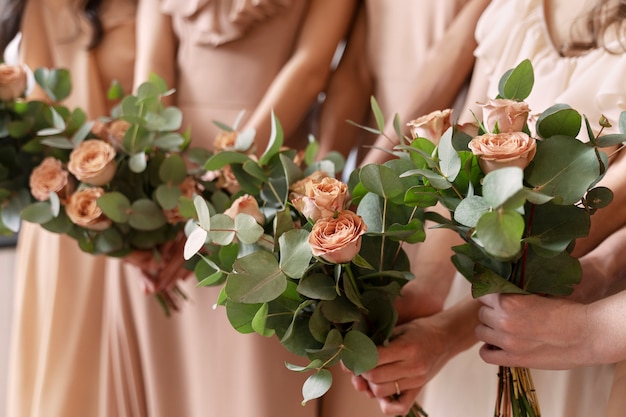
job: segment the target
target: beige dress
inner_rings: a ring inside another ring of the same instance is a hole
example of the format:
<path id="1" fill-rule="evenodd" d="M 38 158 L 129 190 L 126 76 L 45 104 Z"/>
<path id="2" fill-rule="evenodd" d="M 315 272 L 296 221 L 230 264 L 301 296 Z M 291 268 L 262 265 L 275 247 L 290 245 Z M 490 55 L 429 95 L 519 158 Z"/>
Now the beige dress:
<path id="1" fill-rule="evenodd" d="M 10 417 L 45 417 L 97 416 L 101 400 L 99 389 L 103 376 L 100 362 L 103 351 L 103 320 L 106 265 L 104 257 L 96 257 L 83 253 L 70 238 L 49 233 L 36 225 L 24 223 L 20 232 L 17 251 L 13 318 L 6 415 Z M 81 106 L 91 116 L 108 114 L 110 104 L 106 99 L 105 91 L 115 78 L 128 92 L 132 88 L 135 51 L 133 42 L 135 30 L 135 2 L 113 0 L 103 7 L 102 18 L 106 38 L 97 50 L 87 53 L 86 47 L 90 38 L 90 27 L 85 20 L 77 17 L 71 0 L 28 0 L 24 16 L 22 50 L 23 60 L 33 69 L 43 66 L 70 68 L 73 79 L 73 91 L 65 104 L 70 107 Z"/>
<path id="2" fill-rule="evenodd" d="M 475 101 L 483 101 L 488 97 L 496 97 L 499 77 L 527 57 L 532 61 L 535 73 L 535 86 L 527 101 L 533 111 L 540 112 L 556 103 L 566 103 L 586 115 L 593 125 L 603 113 L 616 127 L 619 115 L 626 107 L 626 85 L 623 80 L 626 69 L 626 55 L 613 55 L 600 48 L 579 57 L 561 57 L 548 36 L 541 0 L 493 0 L 479 21 L 476 36 L 479 46 L 475 52 L 481 72 L 473 74 L 476 79 L 489 81 L 487 91 L 475 91 L 470 87 L 468 106 L 475 106 Z M 493 413 L 496 393 L 497 367 L 483 363 L 478 354 L 479 344 L 448 362 L 442 370 L 425 388 L 423 406 L 434 416 L 484 417 Z M 609 365 L 574 369 L 570 371 L 532 371 L 543 415 L 551 417 L 584 417 L 605 415 L 615 367 Z M 469 284 L 458 274 L 448 301 L 452 303 L 469 293 Z M 580 7 L 585 3 L 581 1 L 572 2 L 572 7 Z M 613 396 L 623 401 L 624 392 Z M 625 414 L 622 407 L 614 416 Z M 623 368 L 620 375 L 624 378 Z M 460 117 L 468 118 L 467 114 Z"/>
<path id="3" fill-rule="evenodd" d="M 214 308 L 219 288 L 196 288 L 193 276 L 181 284 L 189 300 L 182 303 L 182 310 L 165 319 L 156 302 L 136 290 L 136 270 L 124 266 L 111 281 L 109 299 L 119 305 L 109 310 L 117 329 L 111 333 L 110 353 L 114 360 L 111 371 L 115 378 L 116 400 L 123 410 L 118 412 L 119 416 L 179 417 L 216 417 L 247 416 L 262 417 L 381 416 L 377 404 L 353 390 L 347 374 L 336 367 L 332 389 L 321 401 L 312 401 L 302 407 L 302 384 L 308 375 L 286 370 L 285 361 L 300 364 L 307 363 L 306 359 L 288 353 L 275 338 L 267 338 L 254 334 L 243 335 L 234 330 L 229 323 L 223 307 Z M 290 56 L 309 2 L 300 0 L 223 1 L 213 0 L 163 1 L 163 12 L 172 15 L 174 31 L 178 37 L 176 103 L 184 112 L 184 126 L 191 127 L 194 145 L 210 148 L 219 129 L 213 120 L 232 125 L 240 112 L 246 110 L 246 118 L 257 105 L 271 82 Z"/>

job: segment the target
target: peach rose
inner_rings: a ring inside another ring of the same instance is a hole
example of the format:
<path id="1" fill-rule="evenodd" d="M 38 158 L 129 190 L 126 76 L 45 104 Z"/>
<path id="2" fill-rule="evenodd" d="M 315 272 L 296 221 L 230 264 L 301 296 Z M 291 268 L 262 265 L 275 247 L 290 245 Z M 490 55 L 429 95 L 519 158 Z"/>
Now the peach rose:
<path id="1" fill-rule="evenodd" d="M 180 185 L 179 183 L 179 188 L 182 192 L 182 196 L 189 198 L 191 198 L 197 193 L 198 189 L 198 184 L 193 177 L 186 177 Z M 182 216 L 180 214 L 178 207 L 168 210 L 164 210 L 165 215 L 168 223 L 172 224 L 176 224 L 187 220 Z"/>
<path id="2" fill-rule="evenodd" d="M 234 201 L 228 209 L 224 211 L 224 214 L 228 216 L 234 220 L 237 214 L 242 213 L 250 215 L 261 225 L 263 225 L 265 221 L 265 217 L 260 210 L 257 202 L 255 198 L 247 194 L 245 194 Z"/>
<path id="3" fill-rule="evenodd" d="M 348 188 L 346 184 L 332 177 L 326 177 L 318 181 L 311 180 L 305 184 L 305 193 L 303 197 L 296 196 L 292 201 L 293 206 L 306 217 L 316 221 L 321 218 L 330 217 L 334 216 L 337 211 L 343 210 L 348 196 Z"/>
<path id="4" fill-rule="evenodd" d="M 116 171 L 116 164 L 115 159 L 116 153 L 114 148 L 108 143 L 104 141 L 95 139 L 82 141 L 71 153 L 68 165 L 68 169 L 78 180 L 91 185 L 100 186 L 109 183 L 114 176 Z"/>
<path id="5" fill-rule="evenodd" d="M 104 122 L 99 120 L 95 121 L 91 130 L 94 135 L 101 139 L 106 141 L 115 147 L 121 148 L 123 143 L 124 138 L 127 131 L 132 125 L 127 121 L 120 119 L 116 119 L 109 122 Z"/>
<path id="6" fill-rule="evenodd" d="M 233 195 L 240 191 L 241 187 L 238 182 L 238 181 L 231 168 L 230 165 L 225 165 L 219 172 L 219 176 L 216 183 L 217 187 L 225 190 L 232 195 Z"/>
<path id="7" fill-rule="evenodd" d="M 451 119 L 452 109 L 446 109 L 441 111 L 435 111 L 407 123 L 410 128 L 411 134 L 413 138 L 422 137 L 428 139 L 437 145 L 445 131 L 451 127 Z"/>
<path id="8" fill-rule="evenodd" d="M 360 249 L 362 240 L 361 236 L 367 231 L 367 227 L 362 218 L 351 211 L 346 210 L 339 213 L 336 218 L 326 218 L 318 220 L 313 227 L 309 235 L 308 241 L 311 247 L 313 255 L 321 257 L 325 260 L 332 263 L 339 264 L 350 262 L 358 253 Z"/>
<path id="9" fill-rule="evenodd" d="M 217 151 L 232 150 L 235 146 L 237 138 L 237 132 L 233 131 L 224 131 L 219 133 L 214 142 L 214 149 Z"/>
<path id="10" fill-rule="evenodd" d="M 292 184 L 289 188 L 291 192 L 297 196 L 303 196 L 306 191 L 306 184 L 311 181 L 321 181 L 323 178 L 328 177 L 328 174 L 323 171 L 319 170 L 314 172 L 308 176 Z"/>
<path id="11" fill-rule="evenodd" d="M 536 143 L 535 139 L 522 132 L 509 132 L 511 133 L 487 134 L 476 137 L 469 142 L 468 146 L 474 155 L 478 156 L 478 161 L 482 171 L 486 174 L 499 168 L 516 166 L 524 170 L 533 158 L 536 152 Z"/>
<path id="12" fill-rule="evenodd" d="M 527 121 L 530 109 L 527 103 L 504 99 L 492 99 L 485 103 L 480 104 L 483 110 L 483 125 L 488 132 L 494 132 L 497 125 L 498 132 L 502 133 L 511 132 L 521 132 Z"/>
<path id="13" fill-rule="evenodd" d="M 30 191 L 34 198 L 40 201 L 47 201 L 51 192 L 55 192 L 63 199 L 70 191 L 69 173 L 63 169 L 62 162 L 53 157 L 47 157 L 42 161 L 40 165 L 32 170 L 29 180 Z"/>
<path id="14" fill-rule="evenodd" d="M 5 101 L 11 101 L 23 96 L 25 93 L 27 85 L 27 73 L 25 68 L 22 65 L 12 66 L 4 64 L 0 64 L 0 100 Z"/>
<path id="15" fill-rule="evenodd" d="M 110 227 L 112 223 L 110 219 L 105 216 L 100 208 L 97 204 L 97 199 L 106 193 L 102 188 L 97 187 L 95 188 L 86 188 L 76 192 L 69 197 L 66 207 L 66 212 L 71 221 L 77 225 L 91 230 L 102 231 Z"/>

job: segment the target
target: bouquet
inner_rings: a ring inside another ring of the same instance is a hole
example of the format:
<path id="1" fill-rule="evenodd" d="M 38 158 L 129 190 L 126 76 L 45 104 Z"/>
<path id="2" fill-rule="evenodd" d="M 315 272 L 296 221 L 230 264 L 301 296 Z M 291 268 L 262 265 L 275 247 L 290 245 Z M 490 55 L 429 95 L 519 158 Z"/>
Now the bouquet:
<path id="1" fill-rule="evenodd" d="M 144 253 L 158 261 L 169 255 L 163 246 L 170 245 L 182 236 L 185 221 L 195 215 L 192 199 L 195 195 L 210 194 L 214 186 L 202 177 L 205 172 L 200 165 L 210 155 L 206 151 L 188 148 L 190 135 L 177 133 L 183 120 L 179 108 L 163 106 L 162 98 L 171 92 L 159 77 L 153 76 L 139 87 L 136 94 L 123 97 L 111 116 L 89 121 L 81 109 L 69 109 L 59 104 L 71 91 L 70 74 L 64 69 L 37 69 L 34 74 L 37 82 L 49 96 L 50 102 L 22 100 L 23 91 L 3 99 L 0 110 L 0 211 L 3 231 L 18 232 L 20 219 L 40 224 L 50 232 L 66 234 L 75 239 L 82 250 L 88 253 L 119 257 Z M 157 270 L 146 270 L 148 290 L 155 293 L 167 312 L 177 306 L 175 295 L 182 295 L 175 286 L 165 287 L 155 282 Z M 112 87 L 111 98 L 120 98 L 119 89 Z"/>
<path id="2" fill-rule="evenodd" d="M 189 223 L 185 257 L 197 259 L 196 272 L 201 285 L 223 285 L 218 303 L 224 306 L 232 326 L 242 333 L 255 332 L 265 336 L 277 336 L 285 348 L 310 360 L 304 365 L 287 364 L 288 368 L 297 372 L 312 372 L 303 385 L 303 404 L 326 393 L 333 383 L 328 368 L 340 361 L 357 375 L 375 367 L 378 361 L 377 346 L 388 341 L 397 319 L 394 302 L 404 284 L 410 281 L 409 262 L 402 248 L 404 242 L 420 242 L 424 237 L 422 210 L 406 205 L 402 197 L 403 189 L 416 182 L 415 177 L 399 178 L 408 168 L 407 161 L 399 160 L 386 166 L 372 166 L 362 170 L 359 179 L 349 186 L 333 177 L 342 167 L 342 161 L 334 155 L 315 163 L 316 143 L 313 139 L 303 153 L 282 147 L 282 130 L 277 119 L 272 117 L 272 140 L 259 160 L 237 152 L 218 152 L 205 163 L 206 170 L 221 169 L 229 164 L 241 187 L 239 195 L 235 194 L 233 205 L 222 213 L 213 214 L 212 205 L 199 196 L 195 200 L 199 221 Z"/>
<path id="3" fill-rule="evenodd" d="M 427 211 L 424 217 L 435 221 L 441 227 L 456 230 L 465 243 L 454 248 L 453 262 L 459 272 L 472 283 L 472 296 L 477 297 L 490 293 L 531 293 L 560 296 L 569 295 L 582 276 L 579 261 L 570 255 L 576 239 L 589 235 L 590 216 L 611 202 L 612 193 L 608 188 L 596 186 L 608 168 L 608 156 L 601 148 L 609 149 L 621 145 L 626 139 L 626 112 L 620 116 L 620 134 L 602 134 L 604 128 L 611 127 L 604 117 L 599 122 L 599 134 L 595 134 L 588 119 L 566 104 L 556 104 L 542 112 L 535 121 L 529 116 L 530 109 L 524 101 L 531 92 L 534 79 L 532 64 L 527 60 L 507 72 L 500 81 L 498 98 L 483 104 L 483 118 L 474 124 L 451 126 L 451 110 L 439 111 L 410 122 L 412 137 L 394 148 L 394 154 L 411 166 L 400 175 L 403 181 L 413 177 L 419 184 L 404 188 L 402 194 L 406 202 L 424 209 L 437 203 L 443 205 L 450 213 L 450 218 Z M 500 367 L 496 416 L 540 416 L 539 405 L 528 369 Z M 586 127 L 582 134 L 588 136 L 589 142 L 579 140 L 581 125 Z"/>

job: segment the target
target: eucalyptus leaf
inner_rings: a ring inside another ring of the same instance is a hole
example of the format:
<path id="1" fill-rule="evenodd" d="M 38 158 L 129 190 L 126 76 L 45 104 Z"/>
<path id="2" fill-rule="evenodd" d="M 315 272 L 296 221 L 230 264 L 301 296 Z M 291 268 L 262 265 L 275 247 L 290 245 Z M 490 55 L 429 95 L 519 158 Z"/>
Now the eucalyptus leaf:
<path id="1" fill-rule="evenodd" d="M 488 269 L 475 276 L 472 280 L 472 297 L 477 298 L 488 294 L 497 293 L 520 294 L 528 294 L 528 292 L 518 287 L 509 281 Z"/>
<path id="2" fill-rule="evenodd" d="M 268 302 L 278 297 L 287 288 L 287 278 L 279 267 L 278 262 L 272 253 L 262 251 L 254 252 L 235 261 L 233 268 L 234 272 L 229 275 L 225 287 L 229 298 L 236 302 L 253 303 L 261 303 Z"/>
<path id="3" fill-rule="evenodd" d="M 534 72 L 530 60 L 526 59 L 519 63 L 514 69 L 507 71 L 501 79 L 498 86 L 499 94 L 502 98 L 520 101 L 525 100 L 531 93 L 534 82 Z"/>
<path id="4" fill-rule="evenodd" d="M 356 375 L 359 375 L 376 367 L 378 360 L 378 354 L 377 347 L 371 339 L 366 335 L 358 331 L 349 331 L 344 337 L 344 349 L 341 353 L 341 357 L 342 363 Z"/>
<path id="5" fill-rule="evenodd" d="M 129 166 L 132 172 L 136 173 L 140 173 L 144 172 L 147 166 L 147 160 L 146 156 L 144 152 L 139 152 L 130 156 L 129 162 Z"/>
<path id="6" fill-rule="evenodd" d="M 453 130 L 451 126 L 442 136 L 438 146 L 439 166 L 442 174 L 448 181 L 453 182 L 459 173 L 462 167 L 462 162 L 460 157 L 452 145 L 452 134 Z"/>
<path id="7" fill-rule="evenodd" d="M 521 246 L 521 241 L 525 226 L 524 220 L 520 214 L 511 210 L 500 210 L 486 213 L 480 218 L 477 224 L 475 233 L 486 251 L 497 259 L 506 260 L 512 259 L 520 254 Z"/>
<path id="8" fill-rule="evenodd" d="M 267 146 L 265 150 L 259 159 L 259 164 L 263 166 L 268 164 L 271 158 L 278 153 L 283 144 L 283 130 L 281 125 L 273 110 L 272 109 L 271 116 L 271 131 L 269 141 Z"/>
<path id="9" fill-rule="evenodd" d="M 575 110 L 565 104 L 555 104 L 543 112 L 538 119 L 536 125 L 537 133 L 543 138 L 549 138 L 556 135 L 560 135 L 576 137 L 580 131 L 582 120 L 582 116 Z"/>
<path id="10" fill-rule="evenodd" d="M 185 243 L 184 248 L 184 259 L 187 260 L 191 259 L 204 245 L 207 239 L 208 233 L 207 231 L 203 229 L 198 227 L 189 235 Z"/>
<path id="11" fill-rule="evenodd" d="M 280 253 L 280 267 L 284 274 L 292 278 L 300 278 L 308 267 L 312 256 L 311 247 L 308 242 L 309 232 L 303 229 L 293 229 L 282 234 L 279 239 Z"/>
<path id="12" fill-rule="evenodd" d="M 219 245 L 227 245 L 231 243 L 235 237 L 236 234 L 234 222 L 232 218 L 225 214 L 219 213 L 211 217 L 211 227 L 208 233 L 209 238 L 215 243 Z"/>
<path id="13" fill-rule="evenodd" d="M 469 196 L 461 201 L 454 212 L 454 220 L 468 227 L 476 227 L 479 220 L 482 215 L 490 210 L 489 204 L 480 196 Z"/>
<path id="14" fill-rule="evenodd" d="M 151 200 L 147 199 L 141 199 L 132 203 L 128 222 L 132 228 L 144 231 L 150 231 L 155 230 L 163 226 L 168 222 L 161 208 Z"/>
<path id="15" fill-rule="evenodd" d="M 185 163 L 183 159 L 179 154 L 173 153 L 168 156 L 162 163 L 159 168 L 159 176 L 161 180 L 167 183 L 176 184 L 181 184 L 187 176 L 187 168 Z"/>
<path id="16" fill-rule="evenodd" d="M 302 277 L 299 281 L 297 289 L 299 293 L 309 298 L 321 300 L 331 300 L 336 298 L 338 294 L 337 293 L 335 282 L 333 278 L 325 274 L 317 273 Z"/>
<path id="17" fill-rule="evenodd" d="M 332 384 L 332 374 L 326 369 L 320 369 L 315 373 L 308 377 L 304 383 L 302 389 L 303 400 L 301 405 L 305 405 L 309 401 L 321 397 L 329 390 Z"/>
<path id="18" fill-rule="evenodd" d="M 54 217 L 51 207 L 49 202 L 36 202 L 25 207 L 21 212 L 21 218 L 26 221 L 34 223 L 41 224 L 51 221 Z"/>
<path id="19" fill-rule="evenodd" d="M 242 164 L 246 162 L 251 160 L 249 156 L 243 153 L 231 151 L 223 151 L 214 154 L 208 159 L 204 165 L 204 168 L 209 171 L 218 170 L 222 168 L 227 165 L 236 164 Z"/>
<path id="20" fill-rule="evenodd" d="M 231 299 L 227 299 L 225 304 L 227 317 L 232 327 L 237 331 L 244 334 L 254 333 L 254 330 L 252 323 L 258 311 L 262 305 L 261 303 L 257 303 L 253 304 L 233 302 Z"/>
<path id="21" fill-rule="evenodd" d="M 182 195 L 182 191 L 179 187 L 175 185 L 162 184 L 158 186 L 155 192 L 155 199 L 164 210 L 171 210 L 177 207 L 179 199 Z"/>
<path id="22" fill-rule="evenodd" d="M 274 331 L 266 327 L 267 318 L 268 314 L 268 310 L 269 308 L 267 303 L 263 303 L 253 318 L 252 323 L 252 327 L 256 333 L 266 337 L 274 336 Z"/>
<path id="23" fill-rule="evenodd" d="M 242 242 L 248 244 L 252 244 L 256 242 L 263 236 L 264 232 L 263 228 L 257 223 L 254 217 L 248 214 L 242 213 L 238 213 L 235 218 L 234 225 L 235 230 L 237 238 Z"/>
<path id="24" fill-rule="evenodd" d="M 385 125 L 384 116 L 377 101 L 374 96 L 370 96 L 370 105 L 374 115 L 376 122 L 377 127 L 379 132 L 383 132 L 385 129 Z"/>
<path id="25" fill-rule="evenodd" d="M 96 202 L 99 208 L 102 210 L 103 214 L 116 223 L 127 223 L 129 220 L 129 216 L 131 209 L 131 203 L 125 195 L 116 191 L 106 193 L 100 197 Z"/>
<path id="26" fill-rule="evenodd" d="M 157 136 L 154 141 L 154 145 L 158 148 L 173 151 L 178 151 L 182 146 L 185 142 L 185 140 L 183 136 L 177 133 L 168 133 L 161 135 Z"/>
<path id="27" fill-rule="evenodd" d="M 485 203 L 494 208 L 502 206 L 511 198 L 523 189 L 524 172 L 519 168 L 515 167 L 506 167 L 490 172 L 484 177 L 482 190 Z"/>
<path id="28" fill-rule="evenodd" d="M 369 191 L 387 199 L 396 197 L 404 192 L 403 186 L 399 176 L 390 168 L 383 165 L 373 164 L 369 164 L 361 168 L 360 175 L 360 179 L 365 188 Z"/>
<path id="29" fill-rule="evenodd" d="M 195 209 L 197 214 L 200 227 L 207 231 L 211 230 L 211 215 L 208 204 L 204 198 L 200 196 L 196 196 L 193 201 Z"/>

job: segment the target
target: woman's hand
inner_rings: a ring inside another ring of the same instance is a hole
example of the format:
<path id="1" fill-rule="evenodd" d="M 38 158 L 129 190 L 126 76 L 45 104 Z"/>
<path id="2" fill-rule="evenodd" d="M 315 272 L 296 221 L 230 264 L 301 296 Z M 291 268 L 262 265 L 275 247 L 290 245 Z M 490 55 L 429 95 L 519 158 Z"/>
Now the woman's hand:
<path id="1" fill-rule="evenodd" d="M 588 318 L 588 306 L 564 299 L 534 295 L 490 294 L 479 298 L 483 305 L 479 311 L 480 324 L 476 329 L 477 338 L 487 344 L 480 349 L 480 355 L 486 362 L 500 365 L 546 369 L 564 369 L 597 363 L 597 359 L 592 357 L 594 352 L 590 343 L 592 330 Z"/>

